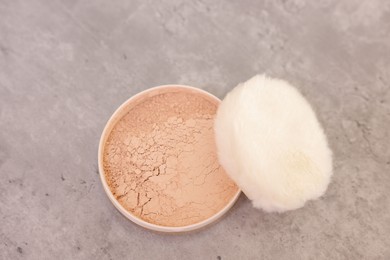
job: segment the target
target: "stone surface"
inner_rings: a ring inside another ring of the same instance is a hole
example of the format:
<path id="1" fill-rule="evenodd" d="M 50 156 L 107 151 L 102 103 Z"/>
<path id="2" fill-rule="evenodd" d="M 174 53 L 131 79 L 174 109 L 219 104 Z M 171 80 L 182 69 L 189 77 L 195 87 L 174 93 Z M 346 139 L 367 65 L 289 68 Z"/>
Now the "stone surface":
<path id="1" fill-rule="evenodd" d="M 378 0 L 366 1 L 348 1 L 325 0 L 244 1 L 117 0 L 113 1 L 49 0 L 14 1 L 0 0 L 0 259 L 390 259 L 390 2 Z M 243 194 L 232 210 L 218 223 L 198 232 L 180 235 L 156 234 L 140 228 L 123 217 L 108 200 L 100 183 L 97 167 L 97 148 L 101 131 L 112 112 L 130 96 L 146 88 L 167 83 L 182 83 L 202 88 L 222 98 L 236 84 L 262 72 L 288 80 L 299 88 L 313 105 L 328 135 L 334 154 L 334 178 L 325 196 L 301 209 L 283 214 L 268 214 L 254 209 Z"/>

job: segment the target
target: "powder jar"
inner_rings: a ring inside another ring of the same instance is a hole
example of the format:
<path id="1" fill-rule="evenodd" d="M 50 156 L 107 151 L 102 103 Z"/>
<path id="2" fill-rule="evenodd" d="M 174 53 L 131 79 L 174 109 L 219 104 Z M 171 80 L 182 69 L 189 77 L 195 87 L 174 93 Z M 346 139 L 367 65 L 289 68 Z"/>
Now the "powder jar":
<path id="1" fill-rule="evenodd" d="M 214 133 L 214 119 L 220 100 L 209 93 L 196 88 L 179 85 L 165 85 L 146 90 L 130 98 L 116 110 L 107 123 L 100 139 L 98 156 L 100 177 L 105 191 L 113 204 L 123 215 L 138 225 L 155 231 L 166 232 L 183 232 L 199 229 L 215 221 L 224 215 L 233 205 L 240 194 L 240 189 L 228 176 L 218 161 Z"/>

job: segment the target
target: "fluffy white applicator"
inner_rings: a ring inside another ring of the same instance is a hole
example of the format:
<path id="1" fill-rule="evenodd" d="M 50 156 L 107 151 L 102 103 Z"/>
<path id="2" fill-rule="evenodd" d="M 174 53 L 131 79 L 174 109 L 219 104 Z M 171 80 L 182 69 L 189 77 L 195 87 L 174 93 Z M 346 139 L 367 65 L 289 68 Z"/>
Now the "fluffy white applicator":
<path id="1" fill-rule="evenodd" d="M 215 129 L 219 160 L 221 164 L 232 179 L 237 183 L 248 198 L 252 200 L 254 206 L 269 212 L 275 211 L 280 212 L 296 209 L 302 207 L 306 201 L 319 198 L 326 190 L 332 174 L 332 153 L 328 146 L 326 137 L 310 105 L 300 93 L 288 83 L 282 80 L 269 78 L 263 75 L 257 75 L 244 83 L 240 84 L 229 93 L 219 106 L 215 123 Z"/>

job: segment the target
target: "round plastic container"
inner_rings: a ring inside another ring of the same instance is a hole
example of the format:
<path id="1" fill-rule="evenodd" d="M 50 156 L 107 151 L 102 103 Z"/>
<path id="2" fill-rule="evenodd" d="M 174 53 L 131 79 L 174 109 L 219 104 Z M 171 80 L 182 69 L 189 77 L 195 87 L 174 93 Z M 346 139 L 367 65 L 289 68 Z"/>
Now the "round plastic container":
<path id="1" fill-rule="evenodd" d="M 130 98 L 117 109 L 108 121 L 101 136 L 99 145 L 98 156 L 99 171 L 102 184 L 107 195 L 116 208 L 127 218 L 137 224 L 145 228 L 155 231 L 176 233 L 196 230 L 201 228 L 214 222 L 223 216 L 234 204 L 242 191 L 238 187 L 236 193 L 231 198 L 225 206 L 212 216 L 200 222 L 185 226 L 169 226 L 157 225 L 146 221 L 135 215 L 124 208 L 115 197 L 112 193 L 106 179 L 106 176 L 103 165 L 104 147 L 111 132 L 115 125 L 131 108 L 136 106 L 141 102 L 150 97 L 165 93 L 183 91 L 187 93 L 192 93 L 203 96 L 205 98 L 215 103 L 219 104 L 221 101 L 213 95 L 203 90 L 187 86 L 179 85 L 163 85 L 146 90 L 139 93 Z"/>

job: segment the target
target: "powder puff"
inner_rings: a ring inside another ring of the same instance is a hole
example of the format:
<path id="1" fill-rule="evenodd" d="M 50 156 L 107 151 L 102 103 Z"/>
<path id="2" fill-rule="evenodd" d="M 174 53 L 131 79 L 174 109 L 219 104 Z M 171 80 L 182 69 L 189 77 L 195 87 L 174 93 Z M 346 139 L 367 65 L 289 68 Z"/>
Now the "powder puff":
<path id="1" fill-rule="evenodd" d="M 281 212 L 302 207 L 307 201 L 319 198 L 326 190 L 332 176 L 332 153 L 328 146 L 326 137 L 311 106 L 299 92 L 287 82 L 262 75 L 258 75 L 239 85 L 230 92 L 219 106 L 215 123 L 215 130 L 219 161 L 229 175 L 241 188 L 248 198 L 252 200 L 254 206 L 269 212 Z"/>

